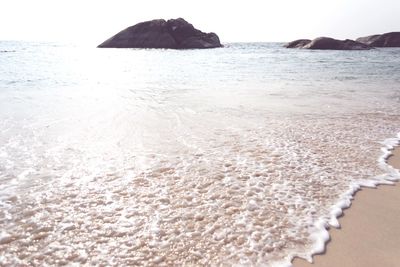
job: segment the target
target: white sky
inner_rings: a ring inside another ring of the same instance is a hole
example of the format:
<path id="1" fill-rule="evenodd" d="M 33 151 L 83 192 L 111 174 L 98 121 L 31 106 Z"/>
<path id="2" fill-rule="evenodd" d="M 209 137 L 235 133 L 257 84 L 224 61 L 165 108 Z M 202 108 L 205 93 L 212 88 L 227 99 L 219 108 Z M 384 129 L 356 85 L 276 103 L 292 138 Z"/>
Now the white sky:
<path id="1" fill-rule="evenodd" d="M 183 17 L 197 28 L 204 31 L 214 31 L 219 35 L 222 42 L 243 41 L 289 41 L 300 38 L 314 38 L 320 36 L 328 36 L 342 39 L 392 31 L 400 31 L 400 0 L 256 0 L 240 1 L 230 0 L 204 0 L 200 1 L 170 0 L 159 1 L 151 0 L 138 1 L 130 0 L 92 0 L 1 0 L 0 11 L 0 40 L 37 40 L 83 42 L 96 45 L 123 29 L 142 21 L 158 18 L 165 19 Z"/>

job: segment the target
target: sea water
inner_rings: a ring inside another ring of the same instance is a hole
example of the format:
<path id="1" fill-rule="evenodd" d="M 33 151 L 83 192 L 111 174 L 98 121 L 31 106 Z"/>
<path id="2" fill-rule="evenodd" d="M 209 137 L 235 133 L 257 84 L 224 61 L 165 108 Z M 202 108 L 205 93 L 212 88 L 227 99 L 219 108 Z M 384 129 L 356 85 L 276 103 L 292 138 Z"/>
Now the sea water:
<path id="1" fill-rule="evenodd" d="M 0 50 L 0 265 L 47 265 L 78 264 L 111 266 L 134 265 L 257 265 L 266 266 L 289 265 L 294 255 L 306 258 L 323 249 L 327 237 L 327 226 L 338 226 L 336 218 L 349 204 L 353 193 L 362 185 L 372 186 L 399 178 L 399 172 L 383 163 L 389 149 L 396 144 L 400 125 L 400 48 L 388 48 L 365 51 L 317 51 L 284 49 L 280 43 L 231 43 L 222 48 L 207 50 L 98 49 L 74 45 L 1 41 Z"/>

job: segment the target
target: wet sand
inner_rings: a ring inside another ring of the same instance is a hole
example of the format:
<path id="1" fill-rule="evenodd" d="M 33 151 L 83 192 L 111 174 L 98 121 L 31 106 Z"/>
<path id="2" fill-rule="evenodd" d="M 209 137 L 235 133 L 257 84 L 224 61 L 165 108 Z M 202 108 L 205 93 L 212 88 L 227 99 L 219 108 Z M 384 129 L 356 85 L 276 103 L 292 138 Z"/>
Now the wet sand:
<path id="1" fill-rule="evenodd" d="M 304 260 L 296 258 L 293 262 L 294 267 L 334 267 L 338 266 L 347 267 L 370 267 L 381 266 L 390 267 L 399 266 L 400 254 L 400 182 L 395 185 L 382 185 L 375 189 L 368 188 L 364 188 L 357 193 L 350 209 L 344 211 L 344 216 L 340 219 L 341 229 L 337 229 L 333 228 L 330 230 L 331 240 L 328 244 L 324 254 L 314 256 L 314 263 L 311 264 Z M 389 164 L 400 170 L 400 147 L 397 147 L 394 151 L 392 156 L 388 159 Z"/>

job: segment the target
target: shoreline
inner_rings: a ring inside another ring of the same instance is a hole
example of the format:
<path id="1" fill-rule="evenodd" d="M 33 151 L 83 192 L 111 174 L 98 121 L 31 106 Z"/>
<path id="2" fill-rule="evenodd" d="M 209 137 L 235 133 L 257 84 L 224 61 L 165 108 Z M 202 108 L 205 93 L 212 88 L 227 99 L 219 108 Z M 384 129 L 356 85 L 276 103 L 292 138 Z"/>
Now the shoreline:
<path id="1" fill-rule="evenodd" d="M 377 188 L 372 188 L 362 187 L 355 195 L 350 208 L 343 210 L 343 216 L 339 217 L 340 226 L 338 229 L 331 227 L 329 228 L 330 239 L 326 245 L 324 253 L 313 255 L 313 263 L 310 263 L 303 259 L 297 257 L 292 261 L 293 267 L 334 267 L 338 266 L 367 267 L 382 266 L 393 267 L 399 265 L 400 235 L 400 229 L 398 226 L 400 223 L 400 182 L 396 182 L 392 185 L 379 184 Z M 385 160 L 388 164 L 397 169 L 400 169 L 400 146 L 396 146 L 393 150 L 391 155 Z"/>

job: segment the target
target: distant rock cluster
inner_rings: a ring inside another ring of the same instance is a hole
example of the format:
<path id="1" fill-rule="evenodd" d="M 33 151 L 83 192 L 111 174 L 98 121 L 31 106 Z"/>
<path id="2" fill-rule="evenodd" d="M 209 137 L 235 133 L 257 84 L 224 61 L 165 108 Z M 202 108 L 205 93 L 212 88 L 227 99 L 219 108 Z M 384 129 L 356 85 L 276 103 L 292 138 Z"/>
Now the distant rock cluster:
<path id="1" fill-rule="evenodd" d="M 214 33 L 205 33 L 197 29 L 191 24 L 186 21 L 182 18 L 172 19 L 167 21 L 163 19 L 160 19 L 143 22 L 130 27 L 118 33 L 101 44 L 97 47 L 106 48 L 158 48 L 181 49 L 198 49 L 222 47 L 218 36 Z"/>
<path id="2" fill-rule="evenodd" d="M 285 45 L 286 48 L 300 48 L 307 49 L 330 50 L 367 50 L 371 49 L 375 47 L 400 47 L 400 32 L 390 32 L 385 34 L 363 37 L 356 39 L 356 41 L 347 39 L 345 40 L 339 40 L 327 37 L 320 37 L 313 40 L 305 39 L 301 39 L 293 41 Z"/>

